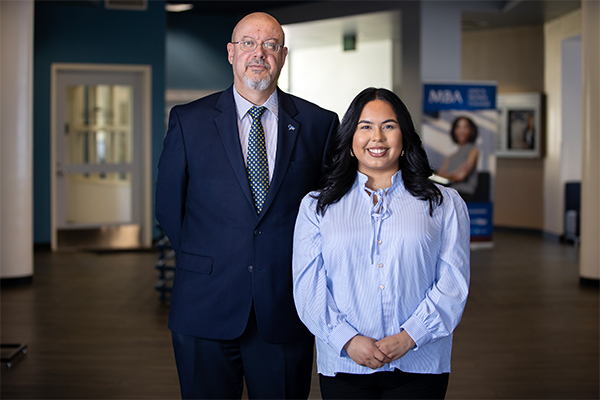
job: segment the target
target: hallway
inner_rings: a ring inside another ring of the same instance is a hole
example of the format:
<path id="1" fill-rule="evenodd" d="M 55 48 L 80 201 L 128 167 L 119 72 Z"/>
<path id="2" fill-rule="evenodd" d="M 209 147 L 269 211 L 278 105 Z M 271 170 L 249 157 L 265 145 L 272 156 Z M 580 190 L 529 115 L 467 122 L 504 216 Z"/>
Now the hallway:
<path id="1" fill-rule="evenodd" d="M 33 284 L 28 286 L 3 287 L 1 293 L 1 343 L 26 343 L 29 351 L 9 368 L 2 364 L 1 399 L 170 399 L 179 397 L 178 383 L 167 324 L 168 307 L 162 304 L 154 287 L 159 273 L 153 267 L 157 258 L 153 252 L 54 253 L 38 250 L 35 255 L 35 274 Z M 543 239 L 539 234 L 501 230 L 494 233 L 495 248 L 473 251 L 471 292 L 462 322 L 456 330 L 453 353 L 453 367 L 447 399 L 566 399 L 599 398 L 599 292 L 597 287 L 580 286 L 577 248 Z M 320 399 L 315 376 L 311 397 Z"/>

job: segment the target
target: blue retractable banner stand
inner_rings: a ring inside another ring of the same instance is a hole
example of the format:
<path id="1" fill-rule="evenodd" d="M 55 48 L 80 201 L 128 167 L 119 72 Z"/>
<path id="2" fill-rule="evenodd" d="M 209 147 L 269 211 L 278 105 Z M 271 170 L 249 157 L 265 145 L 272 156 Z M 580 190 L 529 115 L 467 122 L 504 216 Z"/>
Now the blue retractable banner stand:
<path id="1" fill-rule="evenodd" d="M 424 84 L 424 111 L 459 110 L 496 110 L 496 85 L 482 84 Z"/>
<path id="2" fill-rule="evenodd" d="M 423 108 L 422 135 L 424 146 L 436 175 L 436 179 L 448 186 L 455 188 L 467 203 L 471 220 L 471 245 L 484 247 L 492 245 L 493 187 L 495 176 L 495 154 L 498 126 L 498 113 L 496 107 L 496 84 L 492 82 L 437 82 L 423 84 Z"/>

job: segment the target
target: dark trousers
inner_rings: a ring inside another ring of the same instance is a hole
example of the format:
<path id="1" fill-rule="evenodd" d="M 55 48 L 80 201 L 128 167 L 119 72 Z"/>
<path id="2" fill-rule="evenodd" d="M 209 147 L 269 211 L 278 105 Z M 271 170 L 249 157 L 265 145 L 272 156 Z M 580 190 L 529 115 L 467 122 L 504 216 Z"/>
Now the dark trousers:
<path id="1" fill-rule="evenodd" d="M 448 385 L 449 373 L 439 374 L 422 374 L 406 373 L 396 369 L 392 372 L 378 372 L 366 375 L 339 373 L 333 377 L 319 375 L 322 398 L 327 399 L 444 399 Z"/>
<path id="2" fill-rule="evenodd" d="M 271 344 L 264 341 L 259 333 L 254 312 L 251 312 L 248 324 L 244 333 L 236 340 L 210 340 L 172 333 L 174 351 L 183 399 L 240 399 L 243 391 L 243 379 L 245 378 L 249 399 L 307 399 L 309 394 L 312 370 L 314 339 L 284 344 Z"/>

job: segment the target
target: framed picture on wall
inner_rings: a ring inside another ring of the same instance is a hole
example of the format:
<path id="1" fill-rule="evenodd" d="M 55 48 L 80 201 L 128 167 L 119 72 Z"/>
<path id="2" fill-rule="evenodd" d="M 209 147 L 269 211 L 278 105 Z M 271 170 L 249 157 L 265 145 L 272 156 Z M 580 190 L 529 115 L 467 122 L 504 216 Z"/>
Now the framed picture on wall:
<path id="1" fill-rule="evenodd" d="M 526 158 L 538 158 L 542 156 L 543 123 L 542 116 L 542 93 L 519 93 L 517 94 L 501 94 L 497 96 L 497 105 L 499 112 L 499 132 L 496 150 L 496 156 L 501 157 Z"/>

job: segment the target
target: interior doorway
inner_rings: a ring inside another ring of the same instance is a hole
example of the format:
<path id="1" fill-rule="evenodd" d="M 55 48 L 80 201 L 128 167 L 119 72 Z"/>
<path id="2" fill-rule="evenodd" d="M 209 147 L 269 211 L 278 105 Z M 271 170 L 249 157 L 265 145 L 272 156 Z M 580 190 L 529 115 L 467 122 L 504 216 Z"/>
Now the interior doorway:
<path id="1" fill-rule="evenodd" d="M 51 124 L 52 246 L 52 250 L 79 249 L 127 249 L 151 246 L 151 224 L 150 145 L 151 141 L 150 118 L 150 90 L 151 68 L 146 66 L 71 64 L 52 64 L 52 97 Z"/>

